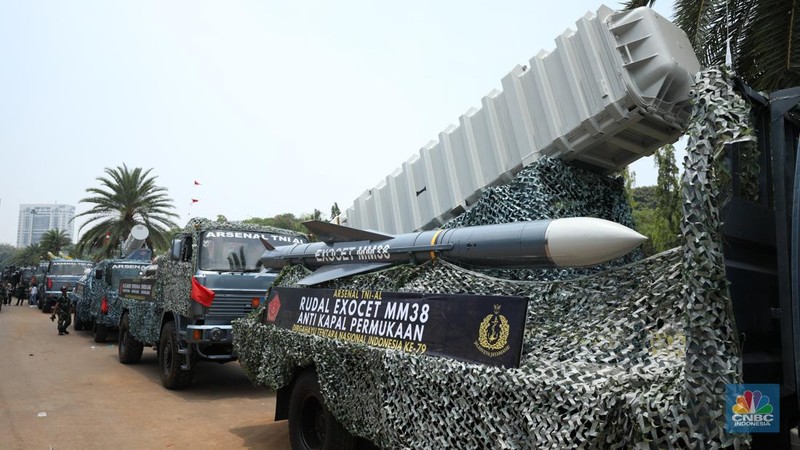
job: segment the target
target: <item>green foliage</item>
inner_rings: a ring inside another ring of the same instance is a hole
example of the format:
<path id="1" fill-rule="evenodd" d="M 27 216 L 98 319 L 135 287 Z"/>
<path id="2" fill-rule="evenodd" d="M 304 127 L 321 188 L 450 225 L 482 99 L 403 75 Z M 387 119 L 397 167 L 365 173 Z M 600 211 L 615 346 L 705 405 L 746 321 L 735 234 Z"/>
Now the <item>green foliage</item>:
<path id="1" fill-rule="evenodd" d="M 642 249 L 648 257 L 679 245 L 680 226 L 681 216 L 679 173 L 675 161 L 674 148 L 671 144 L 657 150 L 655 154 L 655 162 L 658 169 L 658 178 L 657 185 L 632 188 L 630 183 L 626 183 L 626 189 L 629 193 L 635 227 L 638 232 L 648 237 L 649 241 L 643 245 Z"/>
<path id="2" fill-rule="evenodd" d="M 0 244 L 0 268 L 5 266 L 12 265 L 11 261 L 13 257 L 17 252 L 17 248 L 12 245 L 8 244 Z"/>
<path id="3" fill-rule="evenodd" d="M 658 213 L 666 222 L 666 227 L 662 230 L 664 239 L 667 246 L 661 250 L 665 250 L 679 244 L 680 223 L 682 215 L 680 207 L 681 198 L 679 174 L 678 168 L 675 162 L 675 149 L 670 143 L 656 150 L 654 157 L 658 172 L 656 191 L 657 209 Z"/>
<path id="4" fill-rule="evenodd" d="M 331 221 L 341 214 L 341 212 L 337 202 L 335 202 L 331 208 L 331 212 L 330 219 Z"/>
<path id="5" fill-rule="evenodd" d="M 304 233 L 308 232 L 301 222 L 309 218 L 298 218 L 291 213 L 283 213 L 270 218 L 251 218 L 241 221 L 245 223 L 275 227 Z"/>
<path id="6" fill-rule="evenodd" d="M 47 259 L 47 252 L 37 243 L 18 250 L 12 257 L 10 260 L 10 264 L 17 266 L 27 266 L 36 265 L 42 259 Z"/>
<path id="7" fill-rule="evenodd" d="M 632 188 L 631 193 L 636 206 L 637 206 L 641 209 L 650 209 L 654 210 L 657 209 L 656 190 L 656 186 L 643 186 L 641 187 Z"/>
<path id="8" fill-rule="evenodd" d="M 143 224 L 149 229 L 149 235 L 146 241 L 147 245 L 155 251 L 168 248 L 169 242 L 168 229 L 178 226 L 171 220 L 179 216 L 173 212 L 172 200 L 166 195 L 166 189 L 155 184 L 156 179 L 150 173 L 152 169 L 144 170 L 137 168 L 131 170 L 125 164 L 114 169 L 105 168 L 106 177 L 97 177 L 102 187 L 92 187 L 85 190 L 92 196 L 79 200 L 94 205 L 91 209 L 75 217 L 86 216 L 91 218 L 80 228 L 89 227 L 77 243 L 76 249 L 78 253 L 88 253 L 96 258 L 117 256 L 119 243 L 127 237 L 134 225 Z"/>

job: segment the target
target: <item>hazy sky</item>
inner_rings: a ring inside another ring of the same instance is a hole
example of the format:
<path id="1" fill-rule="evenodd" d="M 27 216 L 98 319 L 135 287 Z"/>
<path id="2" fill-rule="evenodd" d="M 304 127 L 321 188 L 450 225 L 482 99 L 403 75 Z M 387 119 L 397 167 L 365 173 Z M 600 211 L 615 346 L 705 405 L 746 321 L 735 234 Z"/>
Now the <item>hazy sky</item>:
<path id="1" fill-rule="evenodd" d="M 26 1 L 0 0 L 0 145 L 3 170 L 0 179 L 0 242 L 15 245 L 20 203 L 58 203 L 75 205 L 79 214 L 89 207 L 79 202 L 107 168 L 121 166 L 149 168 L 173 200 L 182 227 L 189 217 L 268 217 L 288 212 L 300 215 L 319 209 L 327 217 L 334 202 L 343 210 L 431 140 L 489 93 L 516 64 L 524 64 L 541 50 L 555 49 L 554 39 L 588 11 L 596 11 L 601 2 L 580 0 L 540 1 L 286 1 Z M 656 183 L 651 157 L 634 165 L 639 186 Z M 659 13 L 671 18 L 670 5 L 660 5 Z"/>

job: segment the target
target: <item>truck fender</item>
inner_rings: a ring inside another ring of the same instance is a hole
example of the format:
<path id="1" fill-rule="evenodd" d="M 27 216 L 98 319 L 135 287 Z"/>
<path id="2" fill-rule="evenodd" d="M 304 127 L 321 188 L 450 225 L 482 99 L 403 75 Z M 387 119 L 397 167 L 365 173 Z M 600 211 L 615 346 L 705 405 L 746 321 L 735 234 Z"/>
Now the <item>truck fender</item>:
<path id="1" fill-rule="evenodd" d="M 159 334 L 161 329 L 163 329 L 164 324 L 168 322 L 175 322 L 176 326 L 176 331 L 181 331 L 181 325 L 180 316 L 176 315 L 168 311 L 162 312 L 162 317 L 159 326 Z"/>
<path id="2" fill-rule="evenodd" d="M 276 391 L 275 420 L 285 420 L 289 418 L 289 409 L 291 394 L 299 374 L 306 370 L 316 370 L 315 366 L 313 364 L 306 366 L 294 366 L 291 373 L 290 382 Z"/>

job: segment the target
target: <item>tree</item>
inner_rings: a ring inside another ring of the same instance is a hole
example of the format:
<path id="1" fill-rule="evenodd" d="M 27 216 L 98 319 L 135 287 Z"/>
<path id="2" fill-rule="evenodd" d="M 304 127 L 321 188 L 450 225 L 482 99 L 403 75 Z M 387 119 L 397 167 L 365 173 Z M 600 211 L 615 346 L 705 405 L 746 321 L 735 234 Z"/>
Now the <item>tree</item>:
<path id="1" fill-rule="evenodd" d="M 680 185 L 678 169 L 675 162 L 675 150 L 671 144 L 658 149 L 655 153 L 655 164 L 658 169 L 657 185 L 631 188 L 630 177 L 626 178 L 626 188 L 636 230 L 650 239 L 643 246 L 643 251 L 649 256 L 674 247 L 680 244 L 680 224 L 681 220 L 680 199 Z"/>
<path id="2" fill-rule="evenodd" d="M 39 243 L 44 253 L 50 252 L 55 255 L 57 255 L 71 243 L 71 239 L 67 235 L 65 230 L 52 229 L 46 232 L 41 238 Z"/>
<path id="3" fill-rule="evenodd" d="M 302 224 L 303 219 L 295 217 L 293 213 L 286 213 L 278 215 L 271 218 L 250 218 L 243 221 L 243 223 L 258 224 L 256 225 L 268 226 L 290 230 L 306 233 L 307 231 Z"/>
<path id="4" fill-rule="evenodd" d="M 11 263 L 16 266 L 27 266 L 36 265 L 42 259 L 46 257 L 46 252 L 37 242 L 21 249 L 19 249 L 11 259 Z"/>
<path id="5" fill-rule="evenodd" d="M 702 66 L 707 67 L 726 63 L 727 41 L 730 40 L 730 50 L 733 70 L 748 84 L 757 90 L 770 91 L 800 85 L 800 3 L 788 0 L 675 0 L 675 24 L 686 32 Z M 629 0 L 623 7 L 629 9 L 641 6 L 652 6 L 656 0 Z"/>
<path id="6" fill-rule="evenodd" d="M 105 168 L 106 175 L 96 178 L 102 186 L 85 189 L 92 195 L 79 201 L 95 205 L 91 209 L 75 217 L 88 216 L 89 220 L 81 226 L 79 230 L 89 227 L 76 244 L 76 251 L 83 254 L 85 250 L 91 250 L 101 257 L 115 257 L 119 243 L 126 238 L 135 224 L 143 224 L 149 229 L 149 235 L 145 243 L 154 250 L 162 250 L 168 248 L 169 244 L 168 230 L 177 226 L 172 219 L 179 216 L 173 212 L 172 200 L 167 196 L 167 190 L 155 184 L 156 178 L 149 175 L 152 169 L 144 170 L 137 168 L 131 170 L 124 164 L 113 169 Z"/>
<path id="7" fill-rule="evenodd" d="M 330 220 L 338 219 L 337 218 L 341 213 L 340 209 L 337 202 L 336 202 L 332 205 L 331 210 Z"/>
<path id="8" fill-rule="evenodd" d="M 680 223 L 682 212 L 680 206 L 681 197 L 679 171 L 675 161 L 675 149 L 670 143 L 656 150 L 654 157 L 658 172 L 656 190 L 657 210 L 659 217 L 663 218 L 666 223 L 660 227 L 663 235 L 657 237 L 663 242 L 663 249 L 670 248 L 679 244 Z"/>
<path id="9" fill-rule="evenodd" d="M 16 254 L 17 250 L 13 245 L 7 244 L 0 244 L 0 268 L 7 266 L 12 264 L 11 261 L 14 255 Z"/>

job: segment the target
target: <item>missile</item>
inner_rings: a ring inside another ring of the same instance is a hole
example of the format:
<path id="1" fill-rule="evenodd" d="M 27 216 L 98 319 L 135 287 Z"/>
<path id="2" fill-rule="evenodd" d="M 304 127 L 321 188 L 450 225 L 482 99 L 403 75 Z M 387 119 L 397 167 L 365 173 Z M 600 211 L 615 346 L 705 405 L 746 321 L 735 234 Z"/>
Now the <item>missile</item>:
<path id="1" fill-rule="evenodd" d="M 301 285 L 310 285 L 367 272 L 402 263 L 421 263 L 438 257 L 451 262 L 482 267 L 580 267 L 600 264 L 625 255 L 645 241 L 646 237 L 623 225 L 603 219 L 583 217 L 517 222 L 424 231 L 392 236 L 343 226 L 321 221 L 308 221 L 303 224 L 322 241 L 274 247 L 268 242 L 261 240 L 266 249 L 261 258 L 263 266 L 269 268 L 281 268 L 287 265 L 300 264 L 315 271 L 297 283 Z"/>

